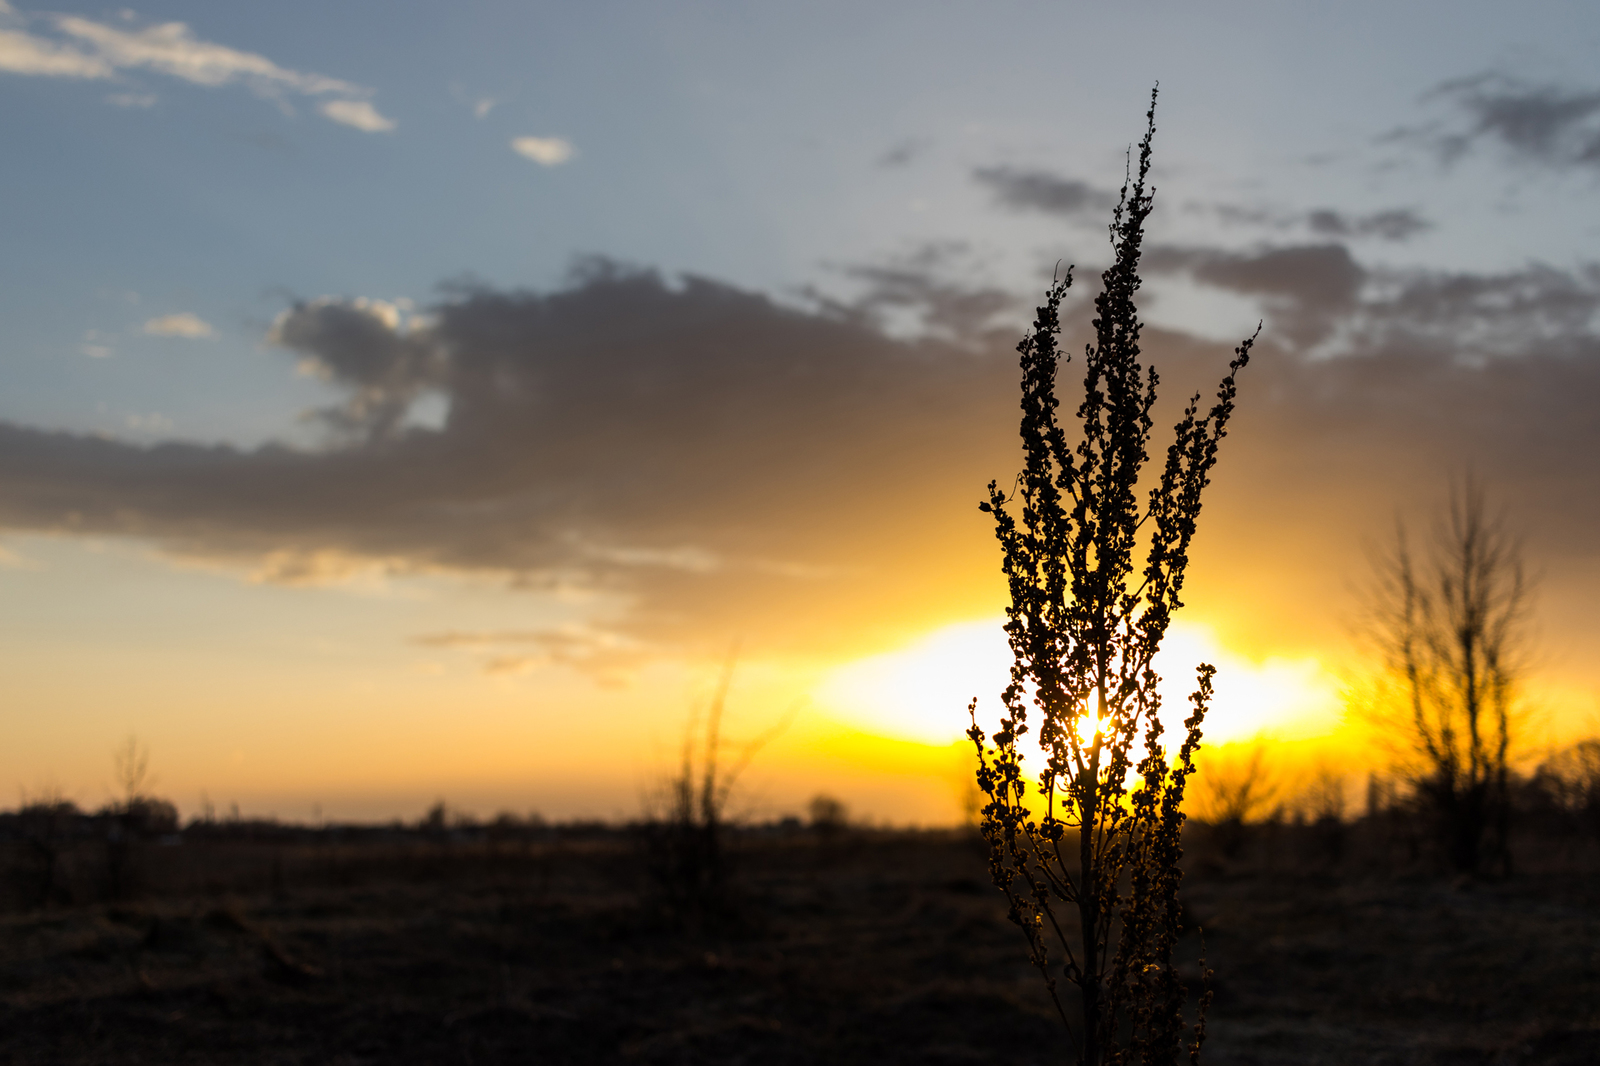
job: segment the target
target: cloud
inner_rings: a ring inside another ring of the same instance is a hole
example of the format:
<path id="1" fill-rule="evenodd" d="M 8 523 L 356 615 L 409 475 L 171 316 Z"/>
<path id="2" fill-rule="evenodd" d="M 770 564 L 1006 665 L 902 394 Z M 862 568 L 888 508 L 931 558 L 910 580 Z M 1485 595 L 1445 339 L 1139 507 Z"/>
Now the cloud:
<path id="1" fill-rule="evenodd" d="M 1332 237 L 1356 237 L 1375 236 L 1392 241 L 1404 241 L 1431 228 L 1433 224 L 1411 209 L 1390 209 L 1365 215 L 1350 215 L 1330 209 L 1320 209 L 1309 212 L 1306 217 L 1307 226 L 1316 235 Z"/>
<path id="2" fill-rule="evenodd" d="M 318 106 L 318 111 L 331 120 L 367 132 L 387 132 L 396 128 L 396 123 L 377 112 L 369 101 L 361 100 L 338 99 L 325 102 Z"/>
<path id="3" fill-rule="evenodd" d="M 1062 216 L 1073 216 L 1085 213 L 1104 213 L 1115 207 L 1118 198 L 1115 193 L 1096 188 L 1076 179 L 1065 178 L 1044 170 L 1022 170 L 1002 166 L 977 168 L 973 172 L 974 179 L 992 189 L 998 202 L 1013 209 L 1029 209 Z"/>
<path id="4" fill-rule="evenodd" d="M 1188 210 L 1212 213 L 1225 224 L 1255 226 L 1281 231 L 1303 227 L 1318 237 L 1358 238 L 1375 237 L 1396 242 L 1403 241 L 1433 228 L 1433 223 L 1412 208 L 1390 208 L 1366 214 L 1353 214 L 1325 208 L 1305 212 L 1289 211 L 1256 205 L 1248 206 L 1224 203 L 1187 205 Z"/>
<path id="5" fill-rule="evenodd" d="M 605 607 L 583 633 L 446 633 L 424 638 L 503 671 L 561 662 L 601 672 L 611 648 L 642 656 L 691 647 L 713 652 L 739 633 L 765 652 L 855 655 L 941 623 L 990 615 L 1003 594 L 991 532 L 975 509 L 984 484 L 1017 470 L 1015 330 L 957 345 L 935 333 L 899 340 L 846 308 L 797 309 L 716 281 L 662 277 L 593 261 L 555 292 L 456 290 L 421 320 L 384 301 L 325 298 L 289 307 L 272 328 L 271 341 L 320 374 L 334 394 L 318 416 L 347 431 L 319 449 L 217 447 L 171 441 L 147 446 L 0 423 L 0 529 L 143 537 L 180 556 L 228 562 L 271 582 L 329 582 L 368 569 L 496 574 L 517 588 Z M 1247 602 L 1274 635 L 1328 623 L 1368 534 L 1383 535 L 1397 505 L 1436 494 L 1446 473 L 1471 466 L 1502 495 L 1548 557 L 1590 558 L 1600 499 L 1576 488 L 1600 482 L 1600 342 L 1592 326 L 1600 303 L 1600 269 L 1531 268 L 1504 274 L 1389 273 L 1361 266 L 1336 244 L 1238 252 L 1156 249 L 1161 268 L 1327 318 L 1340 354 L 1319 354 L 1297 330 L 1270 324 L 1247 373 L 1185 598 L 1230 619 Z M 1164 382 L 1156 426 L 1170 425 L 1191 389 L 1214 389 L 1229 348 L 1149 327 L 1141 342 Z M 406 411 L 431 394 L 448 398 L 448 416 L 433 430 L 406 424 Z M 1063 326 L 1063 350 L 1081 353 L 1093 309 L 1075 302 Z M 893 283 L 915 293 L 914 262 Z M 1079 380 L 1076 357 L 1061 374 L 1067 390 Z M 952 694 L 953 715 L 971 694 Z"/>
<path id="6" fill-rule="evenodd" d="M 553 665 L 574 666 L 600 676 L 603 681 L 625 683 L 634 671 L 647 657 L 648 649 L 620 634 L 584 624 L 568 623 L 549 630 L 472 632 L 450 631 L 423 635 L 414 639 L 419 646 L 463 651 L 477 655 L 486 674 L 523 673 Z"/>
<path id="7" fill-rule="evenodd" d="M 908 139 L 893 146 L 884 153 L 878 160 L 878 166 L 886 168 L 895 168 L 907 166 L 926 151 L 928 143 L 919 139 Z"/>
<path id="8" fill-rule="evenodd" d="M 184 312 L 162 316 L 148 320 L 143 327 L 143 332 L 151 335 L 190 338 L 206 338 L 214 335 L 214 328 L 192 313 Z"/>
<path id="9" fill-rule="evenodd" d="M 807 294 L 828 312 L 849 319 L 870 322 L 879 328 L 905 327 L 897 332 L 940 337 L 966 346 L 981 345 L 998 324 L 997 316 L 1017 305 L 1014 296 L 991 286 L 975 285 L 963 279 L 972 275 L 968 246 L 963 242 L 930 242 L 883 263 L 850 265 L 839 273 L 863 286 L 849 301 L 839 301 L 810 289 Z"/>
<path id="10" fill-rule="evenodd" d="M 106 102 L 118 107 L 134 109 L 146 109 L 154 106 L 158 98 L 154 93 L 119 93 L 106 96 Z"/>
<path id="11" fill-rule="evenodd" d="M 447 359 L 436 334 L 426 329 L 402 329 L 408 323 L 402 310 L 392 302 L 362 298 L 347 300 L 326 297 L 297 305 L 279 316 L 269 331 L 269 342 L 302 353 L 301 370 L 345 388 L 349 397 L 343 404 L 317 413 L 319 419 L 340 433 L 373 440 L 389 438 L 403 431 L 407 413 L 425 392 L 446 385 Z"/>
<path id="12" fill-rule="evenodd" d="M 58 36 L 58 40 L 22 30 L 0 30 L 0 71 L 23 75 L 96 79 L 112 78 L 120 71 L 146 70 L 210 88 L 242 82 L 263 98 L 280 99 L 286 94 L 316 97 L 337 97 L 318 109 L 330 119 L 368 131 L 393 129 L 393 123 L 379 115 L 369 102 L 372 90 L 339 79 L 281 67 L 265 57 L 196 38 L 185 23 L 169 22 L 133 30 L 73 15 L 54 15 L 24 21 L 44 21 Z M 127 94 L 109 98 L 120 106 L 148 106 L 145 94 Z"/>
<path id="13" fill-rule="evenodd" d="M 569 161 L 576 153 L 572 144 L 566 140 L 558 137 L 544 138 L 528 136 L 513 138 L 509 145 L 517 153 L 546 167 L 553 167 Z"/>
<path id="14" fill-rule="evenodd" d="M 109 338 L 98 330 L 91 329 L 86 331 L 79 349 L 81 353 L 92 358 L 102 359 L 114 356 L 114 350 L 108 342 Z"/>
<path id="15" fill-rule="evenodd" d="M 152 434 L 170 433 L 176 426 L 172 419 L 158 412 L 153 412 L 149 414 L 130 414 L 126 416 L 125 423 L 128 429 L 137 433 Z"/>
<path id="16" fill-rule="evenodd" d="M 1184 272 L 1203 284 L 1249 296 L 1260 297 L 1276 322 L 1297 347 L 1312 346 L 1328 336 L 1336 322 L 1354 309 L 1368 274 L 1340 243 L 1265 248 L 1247 253 L 1207 248 L 1154 247 L 1145 256 L 1146 269 L 1153 274 Z"/>
<path id="17" fill-rule="evenodd" d="M 0 30 L 0 71 L 22 75 L 95 79 L 110 78 L 114 72 L 114 66 L 104 58 L 87 54 L 67 45 L 39 38 L 24 32 L 12 30 Z"/>
<path id="18" fill-rule="evenodd" d="M 1481 142 L 1493 142 L 1515 159 L 1559 168 L 1600 166 L 1600 91 L 1580 89 L 1549 83 L 1535 83 L 1497 73 L 1486 73 L 1441 83 L 1427 95 L 1451 103 L 1463 120 L 1396 130 L 1387 138 L 1421 144 L 1437 153 L 1445 162 L 1455 161 Z"/>
<path id="19" fill-rule="evenodd" d="M 243 80 L 264 93 L 285 90 L 307 95 L 359 94 L 365 91 L 342 80 L 285 69 L 264 57 L 195 38 L 185 23 L 171 22 L 131 31 L 75 16 L 57 16 L 54 21 L 59 32 L 93 48 L 105 62 L 122 69 L 148 69 L 200 85 L 216 87 Z"/>
<path id="20" fill-rule="evenodd" d="M 483 97 L 474 102 L 473 107 L 473 111 L 474 117 L 480 120 L 485 119 L 498 102 L 495 98 Z"/>
<path id="21" fill-rule="evenodd" d="M 1539 353 L 1567 357 L 1590 350 L 1600 312 L 1600 266 L 1592 264 L 1567 271 L 1537 263 L 1517 270 L 1488 274 L 1417 269 L 1370 270 L 1360 265 L 1342 244 L 1271 246 L 1248 252 L 1157 246 L 1146 252 L 1145 265 L 1150 275 L 1185 272 L 1199 283 L 1260 299 L 1274 331 L 1294 348 L 1326 355 L 1382 351 L 1415 354 L 1423 352 L 1474 361 Z"/>
<path id="22" fill-rule="evenodd" d="M 815 611 L 823 600 L 869 613 L 889 574 L 894 603 L 926 603 L 931 592 L 905 563 L 942 530 L 976 534 L 968 498 L 994 471 L 979 458 L 1008 436 L 1010 366 L 937 341 L 900 342 L 864 325 L 777 305 L 760 296 L 695 278 L 673 287 L 652 274 L 593 265 L 571 288 L 546 295 L 475 290 L 437 307 L 432 324 L 411 330 L 372 302 L 326 299 L 291 307 L 272 328 L 273 341 L 313 365 L 344 398 L 319 414 L 351 430 L 340 442 L 313 453 L 271 446 L 251 451 L 170 443 L 145 448 L 49 431 L 0 426 L 0 525 L 147 536 L 180 553 L 242 561 L 342 558 L 403 559 L 409 567 L 499 573 L 527 588 L 617 597 L 631 605 L 617 631 L 651 645 L 726 637 L 747 626 L 778 643 L 816 639 Z M 449 396 L 449 417 L 437 431 L 404 427 L 406 407 L 428 390 Z M 887 518 L 862 530 L 851 516 L 865 493 Z M 924 509 L 931 477 L 950 510 L 931 522 Z"/>

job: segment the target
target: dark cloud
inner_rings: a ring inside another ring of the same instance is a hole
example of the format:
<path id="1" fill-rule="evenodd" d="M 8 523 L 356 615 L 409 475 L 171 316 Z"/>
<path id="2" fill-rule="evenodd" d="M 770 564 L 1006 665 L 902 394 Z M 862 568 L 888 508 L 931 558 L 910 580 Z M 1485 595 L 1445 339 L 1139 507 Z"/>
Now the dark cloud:
<path id="1" fill-rule="evenodd" d="M 719 643 L 747 626 L 780 644 L 812 624 L 819 601 L 866 617 L 875 597 L 932 604 L 934 591 L 894 574 L 953 530 L 982 537 L 968 506 L 995 469 L 979 460 L 1007 437 L 1009 363 L 933 339 L 906 343 L 836 314 L 788 309 L 756 295 L 695 278 L 674 287 L 650 273 L 595 269 L 567 290 L 546 295 L 475 290 L 434 309 L 432 324 L 401 336 L 375 306 L 326 299 L 294 307 L 276 324 L 274 337 L 320 368 L 348 398 L 326 412 L 356 432 L 324 450 L 209 448 L 177 443 L 151 447 L 0 425 L 0 523 L 15 528 L 148 536 L 178 553 L 239 559 L 277 580 L 318 580 L 348 565 L 491 571 L 527 586 L 613 596 L 629 603 L 626 626 L 641 641 L 711 634 Z M 448 398 L 448 417 L 438 431 L 404 426 L 403 400 L 431 389 Z M 945 515 L 929 522 L 928 499 L 942 498 Z"/>
<path id="2" fill-rule="evenodd" d="M 1269 319 L 1269 331 L 1292 348 L 1304 351 L 1338 338 L 1335 354 L 1390 353 L 1398 359 L 1421 353 L 1446 353 L 1459 360 L 1532 355 L 1577 356 L 1593 351 L 1596 319 L 1600 316 L 1600 265 L 1563 270 L 1540 264 L 1492 275 L 1415 269 L 1370 271 L 1359 264 L 1341 243 L 1269 247 L 1246 252 L 1164 246 L 1153 247 L 1145 258 L 1150 274 L 1185 273 L 1203 284 L 1259 299 Z"/>
<path id="3" fill-rule="evenodd" d="M 1027 170 L 1001 166 L 976 168 L 973 172 L 974 179 L 990 188 L 1002 205 L 1013 209 L 1034 210 L 1062 216 L 1073 216 L 1086 213 L 1103 214 L 1114 208 L 1117 202 L 1117 195 L 1072 178 L 1067 178 L 1042 170 Z"/>
<path id="4" fill-rule="evenodd" d="M 1442 83 L 1428 95 L 1453 103 L 1465 121 L 1397 131 L 1390 137 L 1424 143 L 1447 161 L 1455 160 L 1483 141 L 1495 143 L 1518 159 L 1559 167 L 1600 167 L 1600 91 L 1578 89 L 1554 84 L 1537 84 L 1500 74 L 1488 73 Z"/>
<path id="5" fill-rule="evenodd" d="M 1480 363 L 1488 359 L 1539 356 L 1583 361 L 1597 355 L 1595 326 L 1600 314 L 1600 266 L 1592 264 L 1569 271 L 1534 263 L 1519 270 L 1491 274 L 1427 271 L 1399 271 L 1377 275 L 1371 292 L 1351 318 L 1350 343 L 1356 350 L 1392 353 L 1424 351 Z"/>
<path id="6" fill-rule="evenodd" d="M 359 432 L 374 437 L 392 436 L 400 427 L 402 419 L 422 392 L 444 386 L 448 360 L 433 338 L 423 333 L 399 333 L 399 310 L 383 302 L 363 300 L 345 302 L 323 299 L 298 305 L 278 319 L 268 337 L 271 342 L 306 354 L 305 369 L 348 388 L 350 395 L 343 405 L 319 413 L 323 420 L 338 430 Z"/>
<path id="7" fill-rule="evenodd" d="M 1320 209 L 1307 213 L 1306 224 L 1313 233 L 1328 237 L 1360 237 L 1373 236 L 1392 241 L 1404 241 L 1431 228 L 1433 224 L 1411 209 L 1391 209 L 1364 215 L 1351 215 L 1328 209 Z"/>
<path id="8" fill-rule="evenodd" d="M 236 561 L 273 580 L 322 580 L 352 566 L 493 573 L 527 589 L 565 590 L 607 605 L 584 629 L 431 634 L 430 647 L 467 649 L 504 671 L 558 661 L 607 674 L 661 647 L 721 648 L 737 633 L 761 650 L 857 653 L 940 623 L 992 613 L 1004 596 L 995 550 L 975 503 L 989 478 L 1008 479 L 1017 467 L 1014 342 L 1020 328 L 958 345 L 935 336 L 896 341 L 850 308 L 794 309 L 723 284 L 595 265 L 565 289 L 547 294 L 471 289 L 454 294 L 409 330 L 380 304 L 325 300 L 293 306 L 274 327 L 277 341 L 321 369 L 343 398 L 328 410 L 349 432 L 319 451 L 133 444 L 11 425 L 0 426 L 0 527 L 145 537 L 180 555 Z M 1198 552 L 1190 603 L 1260 616 L 1276 635 L 1322 624 L 1360 558 L 1361 535 L 1384 530 L 1396 506 L 1432 495 L 1449 473 L 1471 466 L 1510 503 L 1542 549 L 1588 559 L 1600 510 L 1600 347 L 1593 330 L 1600 273 L 1535 267 L 1497 276 L 1366 271 L 1338 244 L 1231 253 L 1208 249 L 1152 249 L 1150 264 L 1279 307 L 1248 370 Z M 1229 347 L 1151 328 L 1143 339 L 1165 382 L 1157 426 L 1170 425 L 1189 390 L 1214 388 Z M 407 426 L 405 404 L 429 392 L 448 399 L 448 417 L 438 430 Z M 1092 309 L 1077 303 L 1064 328 L 1067 351 L 1081 351 Z M 884 289 L 922 292 L 909 264 Z M 1344 339 L 1334 358 L 1307 353 L 1330 333 Z M 1076 360 L 1062 370 L 1065 390 L 1077 383 Z"/>
<path id="9" fill-rule="evenodd" d="M 891 147 L 878 159 L 878 166 L 886 168 L 906 167 L 923 154 L 928 146 L 925 141 L 918 139 L 908 139 Z"/>
<path id="10" fill-rule="evenodd" d="M 963 242 L 933 242 L 917 248 L 905 255 L 875 264 L 857 264 L 842 268 L 838 273 L 861 287 L 848 301 L 830 297 L 812 288 L 805 295 L 835 316 L 884 329 L 886 313 L 897 314 L 911 330 L 972 347 L 987 344 L 1001 314 L 1017 307 L 1015 296 L 992 286 L 976 286 L 962 278 L 970 277 L 974 271 L 968 246 Z"/>
<path id="11" fill-rule="evenodd" d="M 1355 308 L 1367 274 L 1341 243 L 1270 248 L 1252 252 L 1235 252 L 1201 248 L 1156 247 L 1147 254 L 1146 262 L 1151 273 L 1186 272 L 1202 283 L 1241 294 L 1260 297 L 1277 325 L 1295 346 L 1310 346 L 1326 338 L 1338 320 Z"/>

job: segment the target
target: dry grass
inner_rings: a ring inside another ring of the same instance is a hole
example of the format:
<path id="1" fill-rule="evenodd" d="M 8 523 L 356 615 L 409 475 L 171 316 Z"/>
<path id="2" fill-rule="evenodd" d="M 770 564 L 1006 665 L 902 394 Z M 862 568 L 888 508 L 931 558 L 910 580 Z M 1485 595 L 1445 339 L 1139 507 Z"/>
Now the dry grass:
<path id="1" fill-rule="evenodd" d="M 506 841 L 375 837 L 337 845 L 314 839 L 153 846 L 142 858 L 146 886 L 174 879 L 156 898 L 15 912 L 0 918 L 0 1063 L 105 1063 L 1008 1063 L 1050 1062 L 1059 1024 L 988 879 L 983 854 L 966 833 L 735 834 L 736 909 L 720 926 L 686 926 L 656 906 L 628 834 L 589 830 Z M 1593 1063 L 1600 1055 L 1600 849 L 1580 841 L 1528 845 L 1518 878 L 1500 884 L 1447 879 L 1404 866 L 1404 848 L 1377 826 L 1347 828 L 1337 861 L 1314 827 L 1253 827 L 1249 845 L 1226 859 L 1199 826 L 1189 836 L 1188 917 L 1203 924 L 1219 983 L 1206 1052 L 1210 1063 Z M 1198 938 L 1187 935 L 1178 954 L 1191 974 Z"/>

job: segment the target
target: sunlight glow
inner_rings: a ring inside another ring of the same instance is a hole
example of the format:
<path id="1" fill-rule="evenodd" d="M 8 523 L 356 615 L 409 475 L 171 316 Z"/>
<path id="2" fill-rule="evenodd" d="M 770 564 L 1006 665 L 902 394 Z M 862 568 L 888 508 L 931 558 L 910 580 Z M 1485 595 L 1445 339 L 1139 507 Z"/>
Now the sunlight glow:
<path id="1" fill-rule="evenodd" d="M 991 732 L 1000 710 L 999 695 L 1007 683 L 1011 658 L 1000 618 L 946 626 L 899 650 L 846 663 L 830 672 L 816 691 L 817 700 L 870 733 L 933 744 L 946 744 L 961 737 L 967 727 L 966 704 L 977 696 L 979 724 Z M 1206 741 L 1217 743 L 1263 735 L 1292 739 L 1328 732 L 1337 724 L 1341 703 L 1339 683 L 1316 658 L 1253 660 L 1224 649 L 1208 626 L 1178 620 L 1171 625 L 1156 661 L 1167 736 L 1174 736 L 1189 713 L 1195 666 L 1204 661 L 1216 666 L 1215 695 L 1205 727 Z M 1079 722 L 1080 738 L 1089 743 L 1099 722 L 1087 717 Z"/>
<path id="2" fill-rule="evenodd" d="M 1079 740 L 1086 748 L 1092 746 L 1097 735 L 1101 733 L 1105 725 L 1105 721 L 1099 717 L 1097 712 L 1087 709 L 1076 721 L 1076 730 Z M 1097 689 L 1091 696 L 1091 702 L 1098 703 Z"/>

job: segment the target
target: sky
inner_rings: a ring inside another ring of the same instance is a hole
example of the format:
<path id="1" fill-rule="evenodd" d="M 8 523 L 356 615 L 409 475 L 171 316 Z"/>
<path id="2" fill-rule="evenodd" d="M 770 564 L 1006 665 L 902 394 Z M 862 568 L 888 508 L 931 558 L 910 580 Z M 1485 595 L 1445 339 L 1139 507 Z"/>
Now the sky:
<path id="1" fill-rule="evenodd" d="M 294 819 L 415 817 L 438 797 L 462 810 L 628 819 L 647 807 L 728 660 L 730 745 L 768 738 L 750 760 L 734 804 L 750 818 L 788 813 L 826 791 L 866 818 L 927 825 L 952 820 L 963 801 L 965 704 L 993 708 L 1006 668 L 999 550 L 975 503 L 1017 470 L 1015 346 L 1054 271 L 1075 265 L 1067 347 L 1087 339 L 1111 209 L 1157 82 L 1156 199 L 1144 256 L 1145 353 L 1164 381 L 1158 429 L 1192 390 L 1214 388 L 1235 343 L 1263 324 L 1209 496 L 1163 672 L 1180 679 L 1202 658 L 1220 666 L 1212 741 L 1269 737 L 1356 758 L 1343 696 L 1372 661 L 1360 634 L 1372 563 L 1401 523 L 1424 532 L 1462 478 L 1475 478 L 1522 546 L 1537 587 L 1525 641 L 1525 757 L 1600 726 L 1600 418 L 1600 78 L 1600 12 L 1588 4 L 1075 4 L 297 4 L 0 9 L 0 323 L 0 787 L 97 806 L 112 795 L 112 751 L 131 734 L 148 748 L 158 791 L 180 805 Z"/>

